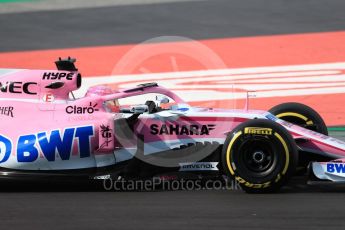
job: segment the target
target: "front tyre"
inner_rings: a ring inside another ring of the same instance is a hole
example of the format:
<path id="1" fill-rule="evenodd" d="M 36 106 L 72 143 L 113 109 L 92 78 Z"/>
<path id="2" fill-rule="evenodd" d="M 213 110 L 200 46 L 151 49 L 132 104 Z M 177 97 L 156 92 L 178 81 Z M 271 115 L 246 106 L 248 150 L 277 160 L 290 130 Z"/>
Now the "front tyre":
<path id="1" fill-rule="evenodd" d="M 310 107 L 300 103 L 292 102 L 280 104 L 275 106 L 268 111 L 280 119 L 281 119 L 289 122 L 303 127 L 307 129 L 312 130 L 325 135 L 328 135 L 328 130 L 326 125 L 324 121 L 320 115 L 316 111 Z"/>
<path id="2" fill-rule="evenodd" d="M 284 127 L 269 120 L 261 119 L 256 119 L 244 122 L 234 129 L 232 133 L 227 138 L 224 144 L 222 154 L 222 164 L 226 174 L 237 181 L 246 192 L 255 193 L 263 193 L 272 192 L 277 190 L 284 185 L 294 172 L 296 168 L 298 156 L 298 152 L 294 140 Z"/>

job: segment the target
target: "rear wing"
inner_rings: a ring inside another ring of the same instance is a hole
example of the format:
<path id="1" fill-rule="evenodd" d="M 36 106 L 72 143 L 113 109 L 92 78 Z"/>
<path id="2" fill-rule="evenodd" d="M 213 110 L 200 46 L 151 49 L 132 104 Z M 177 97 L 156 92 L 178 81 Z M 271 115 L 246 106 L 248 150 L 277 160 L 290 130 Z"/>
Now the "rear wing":
<path id="1" fill-rule="evenodd" d="M 1 75 L 0 76 L 0 98 L 23 98 L 34 99 L 41 98 L 46 94 L 53 95 L 57 99 L 69 99 L 69 93 L 79 88 L 82 82 L 80 74 L 74 64 L 75 60 L 70 58 L 66 59 L 60 59 L 55 62 L 58 70 L 4 70 L 0 71 Z"/>

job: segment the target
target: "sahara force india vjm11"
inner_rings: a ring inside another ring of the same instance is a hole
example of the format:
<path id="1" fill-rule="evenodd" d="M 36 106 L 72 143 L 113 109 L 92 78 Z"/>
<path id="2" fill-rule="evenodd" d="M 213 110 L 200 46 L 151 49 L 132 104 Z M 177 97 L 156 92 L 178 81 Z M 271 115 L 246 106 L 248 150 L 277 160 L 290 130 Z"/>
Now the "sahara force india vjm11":
<path id="1" fill-rule="evenodd" d="M 74 60 L 70 58 L 56 61 L 58 70 L 1 70 L 0 83 L 1 116 L 0 129 L 0 177 L 5 178 L 73 178 L 77 179 L 86 178 L 92 179 L 103 178 L 124 178 L 134 180 L 170 175 L 178 177 L 210 177 L 217 178 L 227 176 L 237 181 L 246 192 L 269 192 L 276 191 L 287 183 L 288 179 L 302 170 L 316 180 L 339 182 L 345 182 L 345 143 L 327 135 L 327 129 L 321 117 L 310 107 L 297 103 L 286 103 L 276 106 L 269 111 L 216 109 L 195 107 L 190 106 L 177 95 L 155 83 L 142 84 L 129 89 L 115 90 L 107 86 L 94 86 L 89 88 L 84 97 L 75 98 L 72 92 L 81 87 L 82 78 L 74 64 Z"/>

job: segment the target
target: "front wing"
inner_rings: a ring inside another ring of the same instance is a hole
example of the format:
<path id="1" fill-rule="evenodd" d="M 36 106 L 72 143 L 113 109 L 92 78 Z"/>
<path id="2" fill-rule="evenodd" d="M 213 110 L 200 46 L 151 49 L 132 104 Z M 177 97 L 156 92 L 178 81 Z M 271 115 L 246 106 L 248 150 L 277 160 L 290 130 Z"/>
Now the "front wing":
<path id="1" fill-rule="evenodd" d="M 311 170 L 316 179 L 335 182 L 340 183 L 345 183 L 345 158 L 341 158 L 343 159 L 339 159 L 327 162 L 315 162 L 311 163 Z"/>

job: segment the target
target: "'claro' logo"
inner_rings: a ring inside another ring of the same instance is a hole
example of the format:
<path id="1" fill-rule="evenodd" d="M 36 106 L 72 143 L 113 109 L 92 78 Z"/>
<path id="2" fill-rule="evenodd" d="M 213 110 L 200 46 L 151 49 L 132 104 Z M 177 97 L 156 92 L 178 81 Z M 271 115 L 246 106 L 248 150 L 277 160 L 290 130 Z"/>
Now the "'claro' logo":
<path id="1" fill-rule="evenodd" d="M 244 133 L 246 134 L 261 135 L 272 135 L 272 129 L 270 128 L 253 127 L 247 127 L 244 129 Z"/>
<path id="2" fill-rule="evenodd" d="M 61 134 L 60 130 L 52 130 L 49 135 L 45 132 L 41 132 L 36 134 L 22 135 L 16 141 L 18 147 L 14 150 L 12 140 L 3 135 L 0 135 L 0 163 L 6 162 L 10 158 L 13 148 L 18 162 L 33 162 L 38 159 L 40 151 L 48 161 L 55 161 L 57 156 L 59 156 L 61 160 L 69 160 L 72 152 L 74 142 L 77 140 L 80 158 L 90 157 L 91 151 L 91 142 L 90 138 L 94 135 L 94 130 L 93 126 L 86 126 L 82 127 L 66 128 Z"/>
<path id="3" fill-rule="evenodd" d="M 91 101 L 90 104 L 87 106 L 75 106 L 77 105 L 71 106 L 67 106 L 65 110 L 67 114 L 93 114 L 95 112 L 100 110 L 98 109 L 97 108 L 97 103 L 94 104 L 93 105 Z"/>

